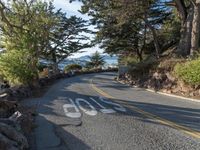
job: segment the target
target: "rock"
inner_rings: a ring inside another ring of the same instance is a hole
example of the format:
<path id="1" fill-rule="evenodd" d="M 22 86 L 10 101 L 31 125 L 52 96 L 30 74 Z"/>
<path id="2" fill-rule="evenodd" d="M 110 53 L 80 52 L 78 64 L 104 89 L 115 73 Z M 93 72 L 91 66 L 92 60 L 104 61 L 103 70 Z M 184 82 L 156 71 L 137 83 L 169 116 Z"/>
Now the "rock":
<path id="1" fill-rule="evenodd" d="M 165 89 L 160 90 L 164 93 L 168 93 L 166 92 L 169 90 Z"/>
<path id="2" fill-rule="evenodd" d="M 172 89 L 171 91 L 170 89 L 166 91 L 166 93 L 171 94 L 172 93 Z"/>
<path id="3" fill-rule="evenodd" d="M 190 97 L 194 97 L 195 96 L 195 92 L 190 92 L 189 95 Z"/>
<path id="4" fill-rule="evenodd" d="M 195 85 L 194 88 L 196 90 L 200 89 L 200 85 Z"/>
<path id="5" fill-rule="evenodd" d="M 31 89 L 28 87 L 16 87 L 12 88 L 12 93 L 13 91 L 12 96 L 15 97 L 16 97 L 20 99 L 30 97 L 31 95 Z"/>
<path id="6" fill-rule="evenodd" d="M 157 72 L 156 72 L 153 74 L 153 78 L 158 79 L 160 79 L 159 73 Z"/>
<path id="7" fill-rule="evenodd" d="M 161 84 L 160 80 L 156 80 L 155 85 L 155 89 L 157 90 L 161 89 Z"/>
<path id="8" fill-rule="evenodd" d="M 172 90 L 168 89 L 163 89 L 162 92 L 164 93 L 171 94 L 172 92 Z"/>
<path id="9" fill-rule="evenodd" d="M 21 94 L 21 96 L 26 98 L 31 96 L 31 89 L 28 87 L 20 87 L 19 90 Z"/>
<path id="10" fill-rule="evenodd" d="M 5 101 L 0 101 L 0 117 L 2 118 L 6 118 L 12 115 L 17 109 L 18 105 L 16 101 L 11 101 L 3 100 Z"/>
<path id="11" fill-rule="evenodd" d="M 11 120 L 17 122 L 17 120 L 23 115 L 18 111 L 16 111 L 13 115 L 8 118 Z"/>
<path id="12" fill-rule="evenodd" d="M 185 83 L 183 81 L 179 81 L 178 83 L 178 87 L 179 85 L 181 89 L 185 87 Z"/>
<path id="13" fill-rule="evenodd" d="M 183 88 L 182 86 L 181 91 L 187 94 L 191 93 L 190 92 L 190 88 L 186 86 L 184 87 Z"/>
<path id="14" fill-rule="evenodd" d="M 149 82 L 148 88 L 155 88 L 156 86 L 156 79 L 151 79 Z"/>
<path id="15" fill-rule="evenodd" d="M 172 92 L 174 93 L 178 93 L 182 90 L 181 89 L 180 87 L 176 87 L 172 89 Z"/>
<path id="16" fill-rule="evenodd" d="M 164 80 L 166 81 L 162 83 L 163 88 L 166 89 L 171 89 L 172 85 L 173 86 L 172 82 L 167 79 L 168 80 Z"/>
<path id="17" fill-rule="evenodd" d="M 20 148 L 18 149 L 22 149 L 22 150 L 27 148 L 29 147 L 28 142 L 26 138 L 23 134 L 19 132 L 14 128 L 6 124 L 2 123 L 0 123 L 0 133 L 4 135 L 9 139 L 16 142 L 18 147 Z"/>
<path id="18" fill-rule="evenodd" d="M 172 76 L 168 71 L 166 74 L 166 75 L 169 80 L 173 82 L 177 79 L 176 78 Z"/>
<path id="19" fill-rule="evenodd" d="M 0 149 L 3 150 L 19 150 L 17 147 L 17 143 L 16 142 L 9 139 L 7 137 L 0 133 Z"/>

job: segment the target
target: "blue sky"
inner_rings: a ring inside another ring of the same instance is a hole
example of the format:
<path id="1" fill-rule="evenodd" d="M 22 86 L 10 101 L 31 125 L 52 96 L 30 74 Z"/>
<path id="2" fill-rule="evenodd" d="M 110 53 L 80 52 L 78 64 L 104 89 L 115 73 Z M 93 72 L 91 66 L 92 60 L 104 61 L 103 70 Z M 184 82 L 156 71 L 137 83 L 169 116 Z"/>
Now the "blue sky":
<path id="1" fill-rule="evenodd" d="M 88 20 L 89 18 L 89 16 L 85 15 L 83 15 L 77 11 L 81 8 L 81 4 L 82 3 L 78 2 L 69 3 L 69 0 L 54 0 L 54 4 L 57 9 L 63 8 L 61 9 L 66 12 L 69 16 L 74 15 L 79 16 L 77 17 L 82 17 L 84 19 Z M 90 55 L 90 54 L 95 52 L 96 51 L 103 52 L 103 50 L 99 49 L 98 46 L 90 48 L 82 50 L 86 52 L 81 53 L 77 53 L 70 57 L 75 58 L 86 55 Z"/>

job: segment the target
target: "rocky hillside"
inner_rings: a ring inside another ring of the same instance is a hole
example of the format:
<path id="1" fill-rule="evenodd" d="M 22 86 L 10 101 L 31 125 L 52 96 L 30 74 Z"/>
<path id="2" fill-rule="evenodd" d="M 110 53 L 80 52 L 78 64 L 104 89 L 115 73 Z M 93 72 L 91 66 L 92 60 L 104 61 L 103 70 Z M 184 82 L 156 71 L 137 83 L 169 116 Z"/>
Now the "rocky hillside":
<path id="1" fill-rule="evenodd" d="M 181 79 L 176 76 L 174 72 L 174 68 L 177 63 L 183 63 L 187 61 L 184 59 L 163 56 L 159 59 L 155 58 L 154 56 L 150 56 L 145 60 L 137 64 L 133 65 L 129 67 L 129 72 L 125 73 L 125 74 L 121 76 L 117 79 L 132 86 L 136 86 L 144 88 L 152 89 L 156 91 L 161 91 L 170 94 L 174 94 L 183 96 L 188 97 L 199 98 L 200 96 L 200 86 L 196 85 L 192 85 L 185 82 Z"/>

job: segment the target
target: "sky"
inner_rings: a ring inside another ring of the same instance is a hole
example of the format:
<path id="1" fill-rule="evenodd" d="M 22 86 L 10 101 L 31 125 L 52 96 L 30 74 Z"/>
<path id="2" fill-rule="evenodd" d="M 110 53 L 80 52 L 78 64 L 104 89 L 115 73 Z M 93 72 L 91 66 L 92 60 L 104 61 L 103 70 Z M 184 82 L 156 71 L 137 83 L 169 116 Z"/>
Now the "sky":
<path id="1" fill-rule="evenodd" d="M 81 17 L 86 20 L 90 19 L 89 18 L 89 16 L 85 15 L 84 15 L 77 11 L 81 8 L 81 4 L 83 3 L 77 2 L 69 3 L 69 0 L 54 0 L 54 2 L 53 2 L 56 8 L 56 9 L 60 9 L 60 8 L 68 14 L 66 15 L 72 16 L 70 15 L 75 15 L 79 17 Z M 96 51 L 98 51 L 102 53 L 104 51 L 97 47 L 96 45 L 95 47 L 89 48 L 82 50 L 85 52 L 81 53 L 77 53 L 70 57 L 72 58 L 76 58 L 87 55 L 90 55 Z"/>

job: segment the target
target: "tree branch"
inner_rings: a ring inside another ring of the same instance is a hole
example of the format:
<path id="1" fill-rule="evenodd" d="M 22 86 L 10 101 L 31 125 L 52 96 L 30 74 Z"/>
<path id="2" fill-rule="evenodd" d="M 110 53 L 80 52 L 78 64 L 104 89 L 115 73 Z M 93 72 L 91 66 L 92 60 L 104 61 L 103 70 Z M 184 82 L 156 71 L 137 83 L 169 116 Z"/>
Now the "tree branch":
<path id="1" fill-rule="evenodd" d="M 176 7 L 180 16 L 182 20 L 186 20 L 187 16 L 187 10 L 184 0 L 175 0 Z"/>

